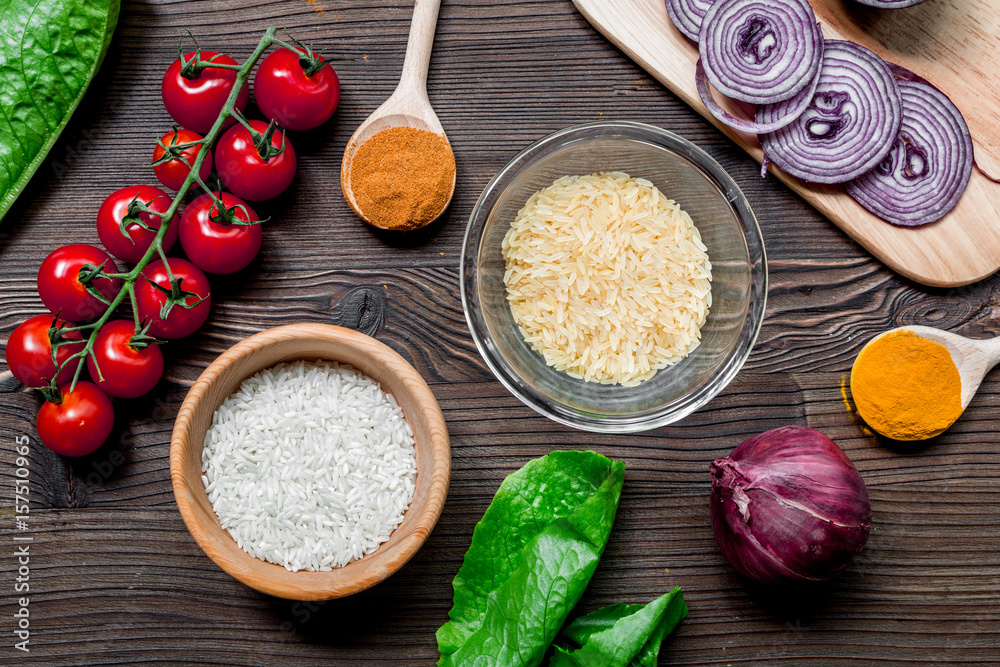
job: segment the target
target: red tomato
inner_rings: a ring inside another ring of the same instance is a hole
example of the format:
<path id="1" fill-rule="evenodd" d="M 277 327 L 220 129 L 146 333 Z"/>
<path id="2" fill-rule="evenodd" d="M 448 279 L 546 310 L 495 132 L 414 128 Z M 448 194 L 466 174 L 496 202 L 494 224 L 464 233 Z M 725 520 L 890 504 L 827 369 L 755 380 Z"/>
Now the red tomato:
<path id="1" fill-rule="evenodd" d="M 257 104 L 265 115 L 285 128 L 296 131 L 313 129 L 327 121 L 335 111 L 340 97 L 340 84 L 336 73 L 330 65 L 325 65 L 309 77 L 299 58 L 306 52 L 281 48 L 267 56 L 258 68 L 254 81 L 254 93 Z M 317 53 L 316 58 L 320 63 L 325 61 Z"/>
<path id="2" fill-rule="evenodd" d="M 61 386 L 62 400 L 59 404 L 46 401 L 40 408 L 37 418 L 37 431 L 42 443 L 52 451 L 65 456 L 85 456 L 97 450 L 107 439 L 114 425 L 114 410 L 109 398 L 94 383 L 79 380 L 71 393 L 69 384 Z"/>
<path id="3" fill-rule="evenodd" d="M 271 139 L 271 147 L 280 148 L 284 139 L 284 151 L 266 160 L 262 159 L 247 128 L 239 124 L 227 131 L 221 138 L 215 152 L 215 167 L 223 184 L 237 196 L 250 201 L 260 201 L 274 198 L 286 190 L 292 181 L 296 170 L 296 155 L 291 143 L 280 131 L 275 131 Z M 257 131 L 263 134 L 267 128 L 267 123 L 251 119 L 250 125 Z"/>
<path id="4" fill-rule="evenodd" d="M 12 374 L 25 386 L 35 388 L 48 386 L 56 371 L 56 367 L 53 363 L 49 335 L 50 328 L 54 325 L 54 317 L 49 314 L 33 316 L 18 326 L 10 336 L 6 346 L 6 362 Z M 59 345 L 57 352 L 57 362 L 61 365 L 71 356 L 84 348 L 84 342 Z M 81 360 L 77 359 L 64 366 L 59 375 L 58 384 L 69 382 Z M 76 331 L 65 334 L 65 338 L 82 339 L 81 332 Z M 55 319 L 55 325 L 67 323 Z"/>
<path id="5" fill-rule="evenodd" d="M 224 105 L 236 80 L 236 70 L 207 67 L 194 78 L 186 78 L 182 73 L 182 63 L 178 58 L 167 70 L 162 81 L 161 90 L 163 102 L 168 112 L 178 124 L 185 128 L 204 135 L 211 129 Z M 201 61 L 210 61 L 221 64 L 232 65 L 237 64 L 230 56 L 211 51 L 200 51 Z M 245 109 L 249 100 L 249 87 L 245 84 L 237 98 L 235 106 L 241 112 Z M 184 57 L 186 62 L 194 57 L 195 53 L 187 53 Z M 229 118 L 226 125 L 233 123 L 235 119 Z"/>
<path id="6" fill-rule="evenodd" d="M 145 229 L 137 223 L 130 223 L 126 228 L 130 238 L 123 236 L 120 230 L 120 223 L 128 213 L 129 205 L 136 197 L 152 209 L 159 212 L 166 212 L 171 204 L 171 198 L 159 188 L 146 185 L 124 187 L 109 195 L 102 204 L 97 215 L 97 231 L 102 244 L 115 257 L 132 264 L 138 263 L 149 248 L 157 232 Z M 163 240 L 163 251 L 168 251 L 176 242 L 178 234 L 175 225 L 168 228 Z M 159 229 L 161 222 L 160 217 L 140 212 L 138 217 L 153 230 Z"/>
<path id="7" fill-rule="evenodd" d="M 73 244 L 59 248 L 48 255 L 40 267 L 37 278 L 38 291 L 45 306 L 51 311 L 70 321 L 83 322 L 102 315 L 108 307 L 98 299 L 89 293 L 79 279 L 80 270 L 86 263 L 96 267 L 104 264 L 105 273 L 117 273 L 118 269 L 113 260 L 102 249 L 82 244 Z M 93 285 L 106 299 L 111 300 L 118 294 L 120 283 L 117 279 L 100 278 L 93 281 Z"/>
<path id="8" fill-rule="evenodd" d="M 221 217 L 213 195 L 203 194 L 187 206 L 180 221 L 180 241 L 186 255 L 195 265 L 207 272 L 217 274 L 230 274 L 245 268 L 256 256 L 262 244 L 261 224 L 247 225 L 235 224 L 224 221 L 226 210 Z M 244 221 L 258 221 L 258 216 L 245 202 L 230 193 L 222 192 L 221 199 L 224 208 L 237 218 Z M 212 218 L 220 219 L 214 222 Z"/>
<path id="9" fill-rule="evenodd" d="M 144 277 L 135 283 L 135 293 L 140 320 L 144 322 L 150 322 L 149 334 L 155 337 L 169 340 L 185 337 L 195 332 L 207 319 L 211 305 L 209 283 L 207 278 L 201 270 L 189 261 L 177 258 L 170 258 L 170 267 L 174 277 L 181 281 L 180 287 L 182 291 L 195 294 L 183 298 L 183 303 L 192 307 L 186 308 L 179 303 L 173 306 L 165 319 L 161 317 L 162 309 L 169 297 L 160 289 L 151 285 L 150 281 L 166 289 L 171 290 L 168 274 L 162 260 L 153 261 L 142 272 Z"/>
<path id="10" fill-rule="evenodd" d="M 121 398 L 134 398 L 144 395 L 153 389 L 162 376 L 164 367 L 163 355 L 158 345 L 152 344 L 139 349 L 131 347 L 129 343 L 135 332 L 133 321 L 124 320 L 114 320 L 109 322 L 98 332 L 93 349 L 93 355 L 88 355 L 88 369 L 97 386 L 109 395 Z"/>
<path id="11" fill-rule="evenodd" d="M 166 187 L 176 191 L 180 190 L 200 152 L 204 149 L 204 144 L 190 147 L 181 151 L 181 155 L 187 163 L 178 158 L 174 158 L 153 167 L 157 179 Z M 204 139 L 201 135 L 186 129 L 177 129 L 163 134 L 153 151 L 153 163 L 166 156 L 166 150 L 160 145 L 167 146 L 190 143 Z M 206 155 L 199 172 L 199 176 L 203 181 L 209 177 L 212 167 L 212 155 L 210 150 L 205 149 Z"/>

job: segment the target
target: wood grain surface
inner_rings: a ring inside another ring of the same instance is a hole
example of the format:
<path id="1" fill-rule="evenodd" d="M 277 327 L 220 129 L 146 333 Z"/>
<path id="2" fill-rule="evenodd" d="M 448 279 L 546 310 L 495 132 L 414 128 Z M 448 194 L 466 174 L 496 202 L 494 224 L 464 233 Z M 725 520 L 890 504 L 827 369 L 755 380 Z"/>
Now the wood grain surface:
<path id="1" fill-rule="evenodd" d="M 924 323 L 976 337 L 1000 334 L 1000 276 L 958 289 L 926 289 L 890 271 L 774 178 L 761 181 L 752 159 L 592 29 L 568 0 L 444 0 L 429 78 L 429 95 L 455 148 L 458 170 L 456 197 L 443 220 L 409 237 L 380 233 L 354 218 L 338 186 L 340 156 L 354 128 L 391 94 L 399 77 L 413 3 L 400 0 L 255 0 L 247 2 L 157 0 L 125 3 L 113 49 L 78 115 L 0 231 L 0 340 L 42 307 L 34 286 L 36 269 L 47 253 L 67 241 L 97 243 L 92 218 L 105 195 L 126 184 L 155 181 L 144 165 L 170 120 L 160 103 L 159 80 L 185 27 L 211 46 L 245 57 L 267 25 L 281 26 L 329 55 L 356 58 L 336 64 L 344 88 L 341 106 L 328 128 L 293 137 L 301 168 L 291 192 L 258 211 L 269 216 L 261 256 L 239 276 L 213 280 L 213 310 L 207 325 L 188 341 L 166 345 L 166 378 L 147 398 L 119 402 L 113 441 L 89 458 L 69 461 L 38 444 L 32 422 L 41 400 L 0 370 L 0 665 L 131 665 L 344 666 L 431 665 L 437 657 L 434 632 L 446 619 L 454 578 L 477 522 L 505 474 L 554 449 L 591 448 L 627 463 L 618 522 L 580 610 L 618 602 L 645 602 L 680 584 L 692 611 L 664 647 L 661 665 L 789 665 L 1000 664 L 1000 432 L 1000 375 L 990 374 L 964 415 L 948 433 L 927 444 L 900 446 L 870 437 L 844 403 L 842 388 L 854 356 L 867 339 L 893 326 Z M 768 309 L 759 343 L 737 379 L 705 408 L 675 425 L 637 436 L 579 433 L 537 416 L 494 381 L 471 342 L 459 301 L 458 262 L 467 215 L 489 178 L 523 146 L 566 125 L 602 119 L 636 120 L 668 128 L 700 144 L 727 168 L 754 204 L 767 243 L 771 280 Z M 174 502 L 169 473 L 169 441 L 174 418 L 188 389 L 212 360 L 235 342 L 267 328 L 298 322 L 332 323 L 363 330 L 400 352 L 431 385 L 447 420 L 453 455 L 452 483 L 441 519 L 422 550 L 394 576 L 359 595 L 326 603 L 284 601 L 260 594 L 230 578 L 204 555 L 186 529 Z M 708 525 L 709 463 L 754 433 L 789 423 L 813 425 L 835 439 L 857 464 L 873 496 L 874 523 L 868 545 L 844 576 L 819 589 L 783 596 L 747 586 L 736 577 L 717 551 Z M 13 613 L 17 610 L 14 505 L 14 438 L 30 436 L 31 653 L 15 652 Z"/>
<path id="2" fill-rule="evenodd" d="M 915 71 L 945 89 L 969 119 L 977 160 L 999 179 L 1000 131 L 1000 78 L 987 63 L 996 62 L 1000 52 L 1000 5 L 994 0 L 936 0 L 903 10 L 855 9 L 852 0 L 811 0 L 826 39 L 849 39 Z M 808 184 L 771 165 L 768 173 L 781 180 L 892 269 L 917 282 L 938 287 L 955 287 L 975 282 L 1000 270 L 1000 227 L 993 222 L 1000 216 L 1000 184 L 974 168 L 966 190 L 956 207 L 938 222 L 913 228 L 890 225 L 862 207 L 839 186 Z M 591 23 L 645 69 L 760 162 L 764 154 L 756 136 L 729 128 L 713 117 L 701 101 L 694 81 L 699 48 L 672 25 L 662 0 L 572 0 Z M 717 94 L 716 99 L 732 114 L 746 118 L 746 110 Z"/>

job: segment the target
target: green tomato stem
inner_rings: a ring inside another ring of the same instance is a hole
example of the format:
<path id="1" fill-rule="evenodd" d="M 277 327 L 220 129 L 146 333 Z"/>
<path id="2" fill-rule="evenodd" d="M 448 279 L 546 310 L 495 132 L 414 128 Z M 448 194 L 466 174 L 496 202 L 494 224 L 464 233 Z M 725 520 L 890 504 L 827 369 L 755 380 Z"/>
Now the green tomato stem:
<path id="1" fill-rule="evenodd" d="M 253 68 L 268 48 L 277 43 L 274 37 L 275 31 L 273 27 L 266 30 L 250 57 L 240 65 L 211 64 L 213 67 L 236 70 L 237 74 L 233 87 L 214 124 L 202 141 L 208 149 L 199 151 L 198 156 L 190 167 L 188 175 L 166 211 L 162 213 L 146 209 L 143 203 L 140 208 L 145 212 L 154 214 L 161 218 L 161 223 L 148 250 L 131 271 L 125 273 L 107 274 L 108 277 L 119 279 L 122 285 L 115 297 L 109 301 L 107 309 L 99 319 L 91 323 L 71 328 L 65 331 L 78 331 L 92 329 L 83 349 L 67 358 L 55 371 L 50 386 L 54 396 L 60 396 L 57 379 L 64 367 L 74 359 L 81 359 L 75 371 L 70 387 L 71 393 L 75 388 L 87 357 L 94 354 L 94 346 L 99 332 L 126 298 L 130 300 L 137 326 L 140 326 L 134 287 L 144 270 L 155 257 L 161 257 L 172 283 L 173 277 L 163 246 L 163 240 L 170 224 L 180 208 L 186 195 L 193 184 L 198 183 L 204 187 L 199 176 L 200 169 L 211 147 L 222 132 L 227 119 L 234 116 L 243 121 L 235 105 L 240 92 L 248 81 Z M 64 338 L 59 344 L 67 344 L 79 341 Z"/>

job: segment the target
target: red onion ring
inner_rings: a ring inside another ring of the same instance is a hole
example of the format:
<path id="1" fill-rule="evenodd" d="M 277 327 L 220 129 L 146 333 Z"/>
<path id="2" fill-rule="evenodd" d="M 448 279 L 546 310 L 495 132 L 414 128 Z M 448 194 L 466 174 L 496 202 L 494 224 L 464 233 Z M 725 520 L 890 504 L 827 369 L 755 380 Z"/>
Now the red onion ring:
<path id="1" fill-rule="evenodd" d="M 884 61 L 892 74 L 898 79 L 922 83 L 928 85 L 933 85 L 930 82 L 914 72 L 898 64 L 887 61 Z"/>
<path id="2" fill-rule="evenodd" d="M 776 131 L 759 135 L 761 144 L 769 159 L 788 173 L 806 181 L 821 183 L 838 183 L 857 178 L 880 163 L 892 147 L 899 131 L 902 113 L 898 83 L 883 60 L 867 49 L 848 41 L 828 41 L 825 45 L 823 62 L 817 89 L 809 108 L 792 123 Z M 786 103 L 758 107 L 757 122 L 766 123 L 784 116 Z"/>
<path id="3" fill-rule="evenodd" d="M 903 102 L 901 127 L 891 151 L 874 169 L 854 180 L 844 184 L 846 192 L 867 209 L 890 223 L 905 226 L 919 226 L 939 220 L 957 204 L 969 181 L 973 164 L 973 148 L 969 130 L 960 112 L 947 96 L 929 84 L 904 80 L 898 83 Z"/>
<path id="4" fill-rule="evenodd" d="M 899 9 L 913 6 L 926 0 L 854 0 L 859 4 L 882 9 Z"/>
<path id="5" fill-rule="evenodd" d="M 822 62 L 823 45 L 822 36 L 812 9 L 806 0 L 717 0 L 708 10 L 703 20 L 699 37 L 699 51 L 708 79 L 719 92 L 735 99 L 756 104 L 770 104 L 790 99 L 814 80 Z"/>
<path id="6" fill-rule="evenodd" d="M 669 16 L 674 25 L 680 32 L 697 43 L 704 16 L 715 0 L 666 0 L 666 8 Z"/>
<path id="7" fill-rule="evenodd" d="M 886 63 L 894 75 L 899 79 L 922 83 L 932 87 L 944 94 L 942 91 L 927 80 L 910 70 L 897 64 L 887 61 Z M 973 150 L 973 166 L 986 178 L 996 183 L 1000 183 L 1000 177 L 994 176 L 984 171 L 975 158 L 975 147 Z"/>
<path id="8" fill-rule="evenodd" d="M 792 98 L 784 103 L 782 115 L 775 120 L 765 123 L 760 123 L 739 118 L 729 113 L 717 103 L 712 95 L 710 85 L 700 59 L 696 62 L 696 83 L 699 94 L 706 107 L 715 118 L 732 128 L 749 133 L 758 134 L 775 131 L 791 123 L 801 115 L 810 105 L 819 82 L 819 71 L 811 84 L 803 89 Z"/>

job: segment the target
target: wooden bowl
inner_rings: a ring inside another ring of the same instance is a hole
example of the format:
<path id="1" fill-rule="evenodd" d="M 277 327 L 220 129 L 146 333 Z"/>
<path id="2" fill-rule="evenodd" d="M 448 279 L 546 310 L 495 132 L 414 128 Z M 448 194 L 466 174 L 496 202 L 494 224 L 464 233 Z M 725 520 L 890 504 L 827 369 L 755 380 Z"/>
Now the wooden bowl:
<path id="1" fill-rule="evenodd" d="M 239 342 L 216 359 L 199 377 L 182 404 L 173 429 L 170 450 L 171 479 L 177 504 L 186 526 L 200 547 L 219 567 L 244 584 L 269 595 L 296 600 L 324 600 L 346 596 L 371 587 L 400 569 L 422 546 L 440 516 L 447 493 L 450 476 L 450 447 L 444 416 L 428 385 L 411 365 L 392 349 L 368 336 L 349 329 L 323 324 L 297 324 L 270 329 Z M 250 376 L 277 363 L 297 359 L 346 362 L 379 382 L 383 388 L 394 396 L 414 434 L 417 470 L 414 496 L 401 524 L 376 551 L 343 567 L 326 572 L 288 571 L 284 567 L 260 560 L 243 551 L 222 526 L 210 502 L 202 481 L 202 452 L 205 435 L 219 406 Z"/>

